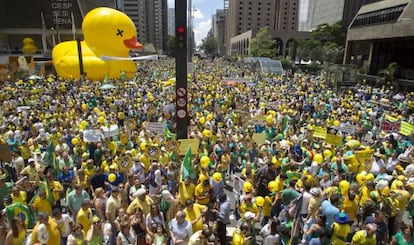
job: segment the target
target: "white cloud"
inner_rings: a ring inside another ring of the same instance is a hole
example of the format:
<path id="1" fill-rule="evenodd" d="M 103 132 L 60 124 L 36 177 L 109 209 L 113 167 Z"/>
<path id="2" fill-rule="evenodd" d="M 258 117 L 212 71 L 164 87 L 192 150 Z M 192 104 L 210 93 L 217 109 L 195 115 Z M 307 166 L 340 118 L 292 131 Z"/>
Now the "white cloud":
<path id="1" fill-rule="evenodd" d="M 203 13 L 202 13 L 200 9 L 195 8 L 194 10 L 193 8 L 193 17 L 195 20 L 200 19 L 204 19 L 205 17 Z"/>
<path id="2" fill-rule="evenodd" d="M 211 20 L 208 20 L 200 22 L 194 25 L 194 38 L 197 46 L 201 44 L 201 40 L 205 37 L 206 37 L 208 33 L 211 28 Z"/>

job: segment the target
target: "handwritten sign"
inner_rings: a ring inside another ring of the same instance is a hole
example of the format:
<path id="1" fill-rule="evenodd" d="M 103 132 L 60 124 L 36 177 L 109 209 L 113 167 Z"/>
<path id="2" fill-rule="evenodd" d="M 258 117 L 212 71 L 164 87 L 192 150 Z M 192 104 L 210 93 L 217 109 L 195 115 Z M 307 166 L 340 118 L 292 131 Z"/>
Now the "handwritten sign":
<path id="1" fill-rule="evenodd" d="M 375 150 L 364 150 L 362 151 L 356 151 L 356 155 L 358 159 L 362 160 L 371 159 L 373 155 L 374 151 Z"/>
<path id="2" fill-rule="evenodd" d="M 398 132 L 400 128 L 400 124 L 401 124 L 399 121 L 395 122 L 391 122 L 384 120 L 382 120 L 380 129 L 386 132 Z"/>
<path id="3" fill-rule="evenodd" d="M 340 146 L 342 143 L 343 138 L 340 136 L 339 136 L 332 134 L 326 134 L 325 142 L 328 144 L 334 145 L 336 146 Z"/>
<path id="4" fill-rule="evenodd" d="M 193 155 L 196 154 L 198 154 L 199 148 L 199 139 L 181 139 L 179 140 L 180 144 L 179 149 L 178 151 L 179 155 L 185 155 L 189 147 L 191 147 L 191 151 Z"/>
<path id="5" fill-rule="evenodd" d="M 144 125 L 144 127 L 148 132 L 156 134 L 164 134 L 165 129 L 164 124 L 163 122 L 145 122 Z"/>
<path id="6" fill-rule="evenodd" d="M 114 124 L 115 125 L 110 125 L 109 129 L 108 127 L 101 127 L 102 131 L 103 130 L 105 138 L 107 138 L 119 135 L 119 130 L 118 125 Z"/>
<path id="7" fill-rule="evenodd" d="M 315 127 L 317 126 L 313 127 L 313 132 L 314 130 L 313 137 L 318 138 L 320 138 L 325 139 L 327 134 L 327 129 L 323 127 Z"/>
<path id="8" fill-rule="evenodd" d="M 413 131 L 414 129 L 414 125 L 404 121 L 401 121 L 400 130 L 399 128 L 399 133 L 405 136 L 409 136 Z"/>
<path id="9" fill-rule="evenodd" d="M 257 143 L 257 145 L 260 145 L 265 144 L 266 136 L 264 133 L 254 133 L 252 136 L 253 141 Z"/>
<path id="10" fill-rule="evenodd" d="M 96 129 L 91 129 L 93 130 L 84 130 L 83 135 L 83 141 L 86 142 L 100 142 L 103 136 L 101 131 Z"/>
<path id="11" fill-rule="evenodd" d="M 239 177 L 235 175 L 233 175 L 234 179 L 233 192 L 234 192 L 239 195 L 241 196 L 243 193 L 243 189 L 244 183 L 245 181 Z"/>

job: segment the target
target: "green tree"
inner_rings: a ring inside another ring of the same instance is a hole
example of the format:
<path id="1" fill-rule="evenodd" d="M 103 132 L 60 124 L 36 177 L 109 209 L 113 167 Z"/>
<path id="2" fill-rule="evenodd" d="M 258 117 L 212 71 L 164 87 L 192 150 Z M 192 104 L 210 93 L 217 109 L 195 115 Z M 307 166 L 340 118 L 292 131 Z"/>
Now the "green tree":
<path id="1" fill-rule="evenodd" d="M 255 37 L 251 39 L 251 41 L 249 49 L 249 56 L 258 57 L 267 57 L 271 58 L 276 56 L 275 44 L 276 44 L 275 40 L 272 40 L 269 31 L 267 27 L 262 27 L 258 32 Z"/>
<path id="2" fill-rule="evenodd" d="M 209 34 L 201 41 L 201 45 L 199 46 L 201 50 L 203 50 L 206 55 L 214 55 L 217 53 L 218 43 L 216 39 L 210 34 Z"/>
<path id="3" fill-rule="evenodd" d="M 386 67 L 388 68 L 381 69 L 378 73 L 379 77 L 380 75 L 379 82 L 378 80 L 379 85 L 386 85 L 390 86 L 397 85 L 396 80 L 395 74 L 398 67 L 398 65 L 396 62 L 392 62 Z"/>
<path id="4" fill-rule="evenodd" d="M 168 50 L 168 55 L 172 57 L 175 57 L 175 36 L 169 35 L 168 38 L 168 44 L 167 42 Z"/>

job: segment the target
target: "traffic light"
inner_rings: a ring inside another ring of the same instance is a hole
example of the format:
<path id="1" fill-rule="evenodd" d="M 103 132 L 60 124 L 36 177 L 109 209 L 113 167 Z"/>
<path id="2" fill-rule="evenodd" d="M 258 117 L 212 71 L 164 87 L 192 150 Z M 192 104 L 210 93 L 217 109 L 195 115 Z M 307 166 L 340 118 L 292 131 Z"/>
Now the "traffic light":
<path id="1" fill-rule="evenodd" d="M 181 49 L 185 49 L 186 47 L 186 43 L 187 37 L 186 32 L 186 28 L 182 26 L 178 26 L 176 32 L 177 44 L 177 48 Z"/>

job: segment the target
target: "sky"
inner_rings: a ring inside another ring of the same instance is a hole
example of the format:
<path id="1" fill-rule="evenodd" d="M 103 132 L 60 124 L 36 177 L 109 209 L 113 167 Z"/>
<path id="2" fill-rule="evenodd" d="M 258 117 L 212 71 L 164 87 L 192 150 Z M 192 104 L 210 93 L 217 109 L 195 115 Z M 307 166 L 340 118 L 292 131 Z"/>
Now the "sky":
<path id="1" fill-rule="evenodd" d="M 216 11 L 216 9 L 223 9 L 224 4 L 222 0 L 192 0 L 193 10 L 193 14 L 194 18 L 193 21 L 195 41 L 197 46 L 201 44 L 201 40 L 206 37 L 208 32 L 211 28 L 211 22 L 212 16 Z M 168 0 L 168 4 L 169 8 L 174 8 L 175 0 Z"/>

